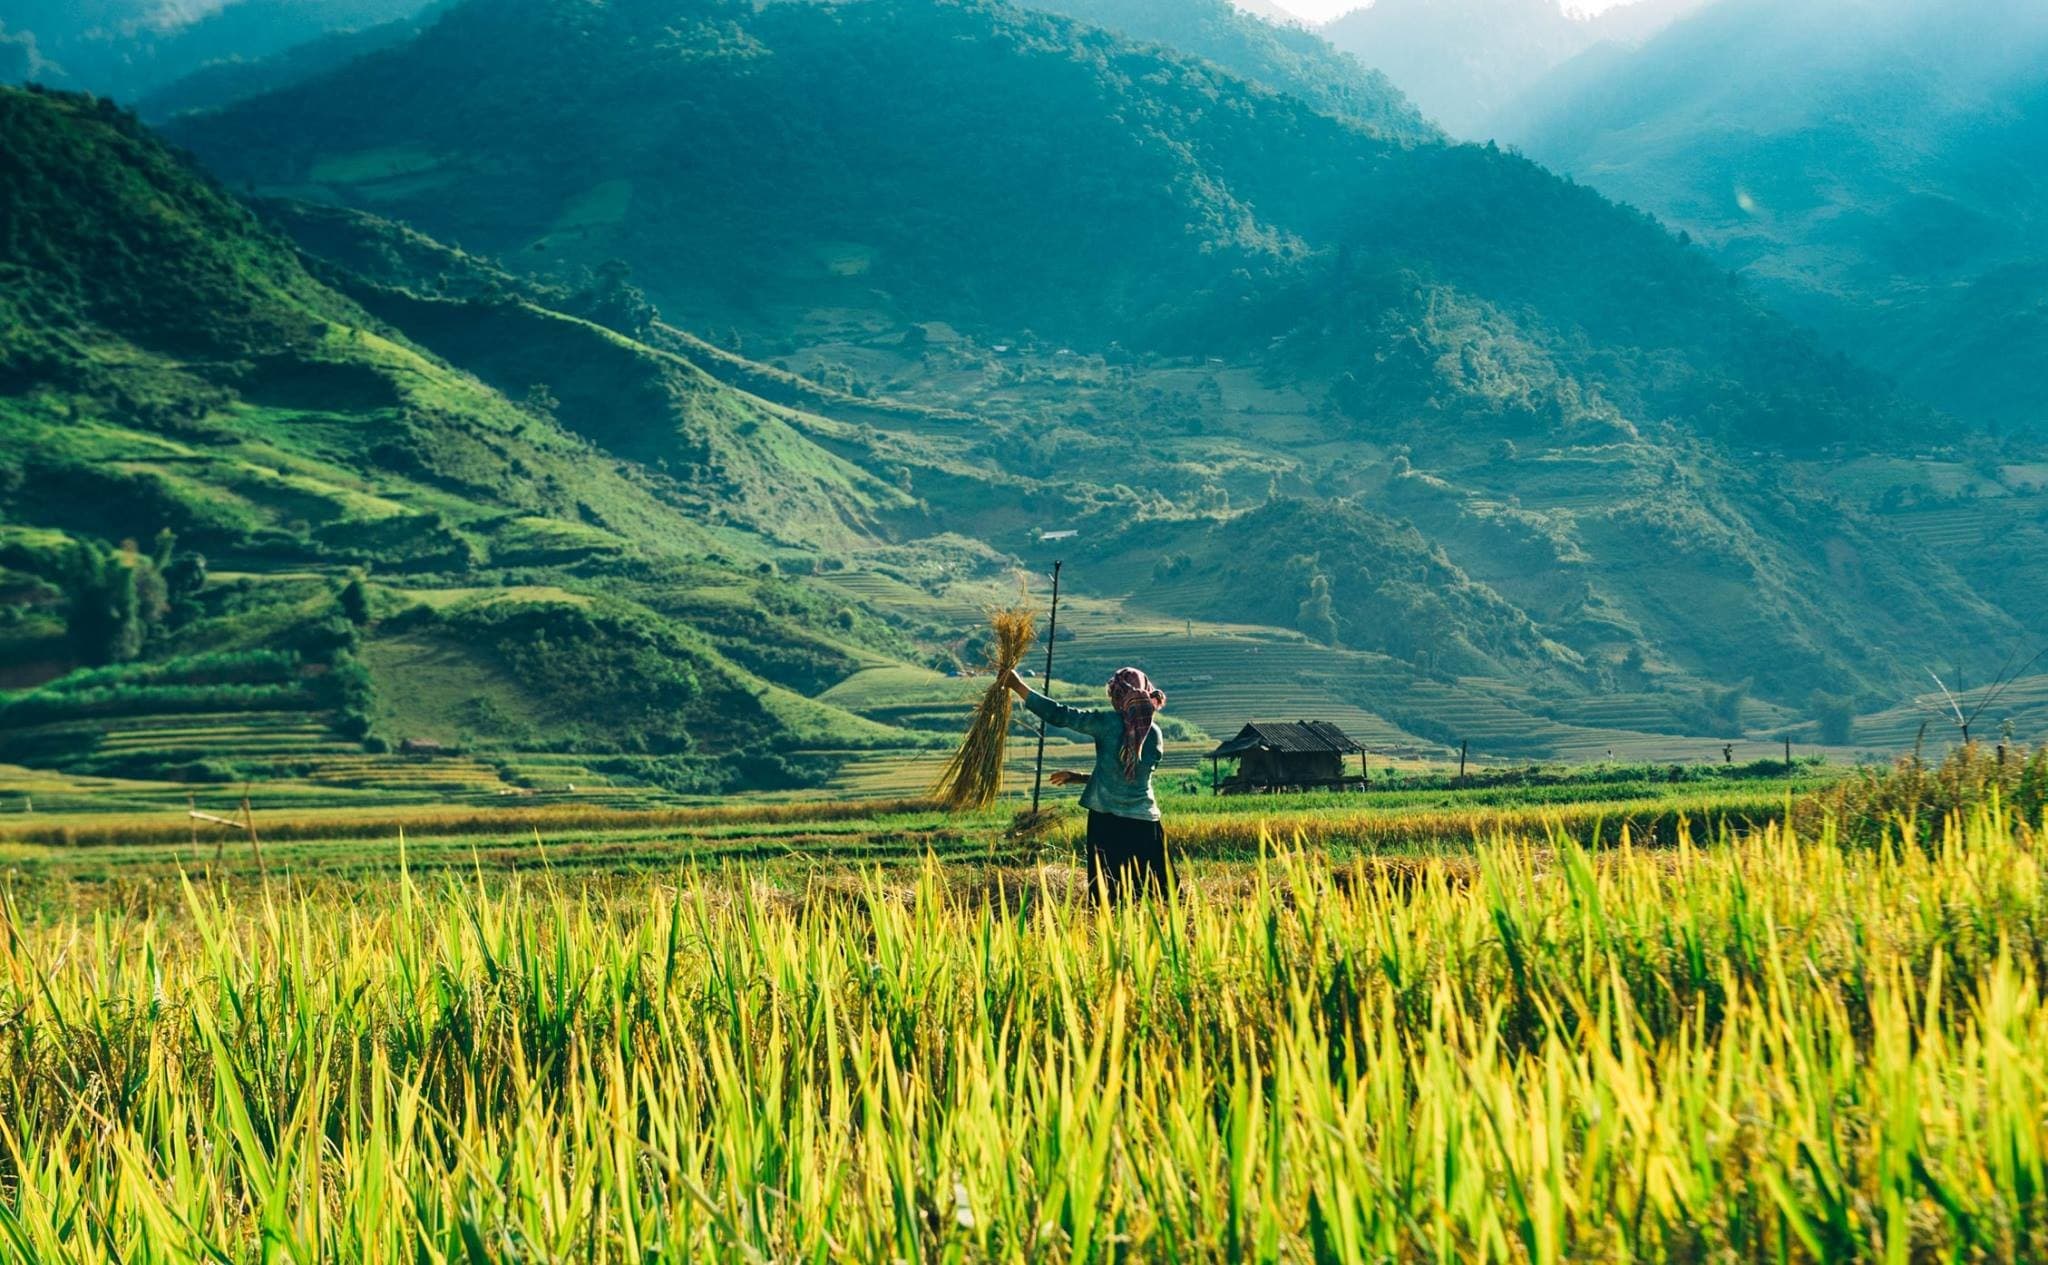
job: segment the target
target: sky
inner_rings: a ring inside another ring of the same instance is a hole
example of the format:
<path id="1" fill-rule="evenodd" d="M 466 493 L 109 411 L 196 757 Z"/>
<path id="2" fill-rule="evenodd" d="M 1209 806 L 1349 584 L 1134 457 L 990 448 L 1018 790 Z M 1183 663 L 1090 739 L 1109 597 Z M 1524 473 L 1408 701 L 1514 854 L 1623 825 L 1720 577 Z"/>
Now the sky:
<path id="1" fill-rule="evenodd" d="M 1347 11 L 1364 6 L 1360 0 L 1273 0 L 1278 6 L 1312 22 L 1322 22 L 1336 17 Z M 1566 7 L 1580 12 L 1596 13 L 1628 0 L 1569 0 Z"/>

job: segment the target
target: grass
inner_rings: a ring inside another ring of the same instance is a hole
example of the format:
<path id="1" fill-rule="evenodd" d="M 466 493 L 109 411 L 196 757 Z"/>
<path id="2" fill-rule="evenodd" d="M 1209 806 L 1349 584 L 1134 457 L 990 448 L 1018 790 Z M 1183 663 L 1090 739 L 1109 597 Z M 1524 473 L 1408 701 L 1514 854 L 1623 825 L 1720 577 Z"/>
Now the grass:
<path id="1" fill-rule="evenodd" d="M 897 878 L 842 869 L 778 882 L 752 867 L 619 878 L 385 878 L 341 889 L 187 887 L 170 902 L 90 917 L 14 903 L 0 954 L 0 1137 L 10 1175 L 0 1233 L 17 1259 L 179 1259 L 1234 1260 L 2015 1259 L 2040 1253 L 2048 1199 L 2039 971 L 2048 957 L 2048 875 L 2017 822 L 1980 810 L 1925 846 L 1846 849 L 1774 827 L 1714 845 L 1588 853 L 1567 835 L 1493 835 L 1467 856 L 1339 863 L 1272 839 L 1257 865 L 1193 868 L 1171 905 L 1099 910 L 1073 890 L 1072 869 L 926 865 Z"/>

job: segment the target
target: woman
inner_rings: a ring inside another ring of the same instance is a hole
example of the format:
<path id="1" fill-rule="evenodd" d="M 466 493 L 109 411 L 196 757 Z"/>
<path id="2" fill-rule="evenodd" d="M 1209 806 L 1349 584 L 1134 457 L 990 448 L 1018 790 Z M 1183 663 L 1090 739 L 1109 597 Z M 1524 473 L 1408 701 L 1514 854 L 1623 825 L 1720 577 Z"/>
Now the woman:
<path id="1" fill-rule="evenodd" d="M 1099 896 L 1110 901 L 1123 897 L 1129 885 L 1140 883 L 1164 892 L 1167 882 L 1164 831 L 1151 779 L 1164 751 L 1154 716 L 1167 699 L 1137 667 L 1120 668 L 1106 684 L 1112 710 L 1086 710 L 1060 704 L 1030 688 L 1011 670 L 1002 682 L 1023 700 L 1025 707 L 1046 723 L 1094 737 L 1097 756 L 1092 774 L 1084 775 L 1063 770 L 1052 773 L 1053 785 L 1084 784 L 1081 804 L 1088 809 L 1089 883 Z"/>

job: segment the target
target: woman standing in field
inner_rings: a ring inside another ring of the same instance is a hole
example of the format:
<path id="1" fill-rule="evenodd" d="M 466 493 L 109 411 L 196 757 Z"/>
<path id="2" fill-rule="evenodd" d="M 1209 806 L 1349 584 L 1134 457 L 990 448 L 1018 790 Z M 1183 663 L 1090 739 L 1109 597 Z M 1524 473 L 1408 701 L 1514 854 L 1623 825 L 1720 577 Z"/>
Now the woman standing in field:
<path id="1" fill-rule="evenodd" d="M 1060 770 L 1050 776 L 1054 785 L 1084 784 L 1081 804 L 1088 809 L 1088 867 L 1090 887 L 1106 900 L 1121 899 L 1129 885 L 1140 884 L 1164 892 L 1168 881 L 1163 827 L 1151 777 L 1161 759 L 1163 744 L 1154 716 L 1167 699 L 1137 667 L 1119 668 L 1107 684 L 1110 710 L 1092 710 L 1069 707 L 1031 689 L 1011 670 L 1002 682 L 1023 700 L 1025 707 L 1046 723 L 1093 737 L 1097 748 L 1094 770 L 1086 775 Z"/>

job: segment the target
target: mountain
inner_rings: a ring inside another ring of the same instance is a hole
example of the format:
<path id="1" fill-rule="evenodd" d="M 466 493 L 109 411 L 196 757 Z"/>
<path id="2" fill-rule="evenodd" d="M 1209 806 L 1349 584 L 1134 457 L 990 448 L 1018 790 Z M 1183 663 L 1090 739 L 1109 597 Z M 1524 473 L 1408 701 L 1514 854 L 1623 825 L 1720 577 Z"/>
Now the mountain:
<path id="1" fill-rule="evenodd" d="M 1298 98 L 1326 114 L 1354 122 L 1376 133 L 1393 138 L 1436 139 L 1436 134 L 1386 77 L 1338 50 L 1305 26 L 1243 11 L 1228 0 L 1033 0 L 1026 7 L 1064 15 L 1113 32 L 1212 62 L 1242 80 Z"/>
<path id="2" fill-rule="evenodd" d="M 1149 45 L 1061 17 L 989 4 L 891 0 L 835 5 L 480 0 L 453 9 L 411 42 L 254 101 L 169 127 L 236 186 L 374 213 L 555 287 L 615 261 L 675 328 L 705 331 L 742 355 L 865 399 L 892 398 L 963 420 L 946 423 L 876 414 L 855 463 L 886 463 L 944 533 L 1023 553 L 1034 525 L 1071 524 L 1098 593 L 1192 618 L 1225 619 L 1253 576 L 1271 581 L 1260 619 L 1416 670 L 1534 681 L 1563 698 L 1622 686 L 1696 698 L 1700 681 L 1739 682 L 1799 706 L 1812 689 L 1888 690 L 1961 621 L 2010 631 L 1997 582 L 1977 592 L 1948 563 L 1842 499 L 1825 475 L 1844 455 L 1942 447 L 1954 438 L 1765 311 L 1722 271 L 1647 220 L 1508 153 L 1377 131 L 1315 100 L 1167 48 L 1234 24 L 1175 23 L 1145 4 L 1072 6 L 1098 20 L 1144 26 Z"/>
<path id="3" fill-rule="evenodd" d="M 642 775 L 683 785 L 772 784 L 802 775 L 763 753 L 905 741 L 907 736 L 805 697 L 901 644 L 875 622 L 776 576 L 776 531 L 810 549 L 851 532 L 861 506 L 882 514 L 905 498 L 796 433 L 799 415 L 723 386 L 680 356 L 511 298 L 485 307 L 492 341 L 608 377 L 614 403 L 596 409 L 587 383 L 559 376 L 559 393 L 480 352 L 474 377 L 311 274 L 293 247 L 104 99 L 0 89 L 0 435 L 0 586 L 14 596 L 0 631 L 9 684 L 49 686 L 0 699 L 0 758 L 76 759 L 105 772 L 134 769 L 138 750 L 101 746 L 116 720 L 187 714 L 231 727 L 270 717 L 345 736 L 523 743 L 640 764 Z M 638 462 L 623 462 L 595 446 L 627 423 Z M 821 522 L 799 532 L 795 517 L 820 494 L 831 502 Z"/>
<path id="4" fill-rule="evenodd" d="M 1563 67 L 1509 112 L 1517 123 L 1502 130 L 1542 161 L 1681 227 L 1790 315 L 1819 329 L 1829 342 L 1889 371 L 1912 393 L 1979 425 L 2048 429 L 2034 370 L 2048 354 L 2048 167 L 2048 10 L 2025 0 L 1982 0 L 1961 6 L 1926 0 L 1816 0 L 1798 5 L 1722 0 L 1631 53 L 1589 58 Z"/>
<path id="5" fill-rule="evenodd" d="M 1482 138 L 1493 135 L 1499 112 L 1549 71 L 1590 50 L 1611 44 L 1632 45 L 1703 1 L 1699 0 L 1633 0 L 1589 17 L 1567 13 L 1557 0 L 1376 0 L 1328 23 L 1321 31 L 1334 46 L 1387 75 L 1429 118 L 1456 136 Z"/>
<path id="6" fill-rule="evenodd" d="M 0 82 L 37 81 L 131 100 L 200 70 L 257 61 L 331 34 L 358 31 L 410 17 L 428 5 L 427 0 L 19 0 L 0 29 Z M 4 51 L 10 38 L 17 51 Z"/>
<path id="7" fill-rule="evenodd" d="M 259 97 L 164 124 L 216 185 L 118 109 L 75 97 L 11 94 L 0 238 L 9 343 L 0 359 L 0 594 L 0 755 L 110 772 L 238 776 L 190 747 L 189 711 L 225 744 L 269 742 L 271 768 L 344 743 L 385 779 L 415 767 L 366 747 L 414 739 L 464 750 L 486 786 L 562 768 L 678 790 L 904 777 L 973 687 L 931 670 L 973 651 L 979 610 L 1058 553 L 1074 603 L 1062 678 L 1088 680 L 1130 661 L 1161 669 L 1183 719 L 1226 732 L 1253 715 L 1339 715 L 1380 751 L 1698 757 L 1704 736 L 1815 734 L 1826 715 L 1891 709 L 1959 645 L 2005 645 L 2041 604 L 2019 559 L 2045 540 L 2027 454 L 1949 428 L 1764 310 L 1737 281 L 1654 222 L 1506 152 L 1373 128 L 1334 105 L 1174 49 L 1209 27 L 1166 26 L 1149 44 L 1065 17 L 984 3 L 730 4 L 710 0 L 470 0 L 405 39 Z"/>
<path id="8" fill-rule="evenodd" d="M 1235 0 L 1235 7 L 1242 12 L 1263 21 L 1277 25 L 1305 25 L 1300 18 L 1271 0 Z"/>
<path id="9" fill-rule="evenodd" d="M 1334 405 L 1500 411 L 1504 390 L 1522 406 L 1604 426 L 1614 417 L 1808 445 L 1920 424 L 1770 316 L 1655 225 L 1498 151 L 1373 136 L 1292 96 L 1257 91 L 1213 65 L 1126 43 L 1100 29 L 996 5 L 899 0 L 828 6 L 494 0 L 459 6 L 410 43 L 268 96 L 169 128 L 232 182 L 270 194 L 360 206 L 523 268 L 561 274 L 619 258 L 664 311 L 688 328 L 737 328 L 766 349 L 937 320 L 994 341 L 1266 360 L 1363 384 Z M 1516 380 L 1487 382 L 1451 362 L 1398 358 L 1354 303 L 1466 311 Z"/>
<path id="10" fill-rule="evenodd" d="M 134 103 L 139 115 L 152 121 L 185 112 L 212 109 L 256 96 L 329 71 L 368 53 L 402 44 L 416 34 L 440 6 L 432 2 L 425 7 L 390 20 L 309 33 L 275 51 L 265 51 L 265 42 L 245 42 L 227 55 L 215 57 L 142 93 Z"/>

